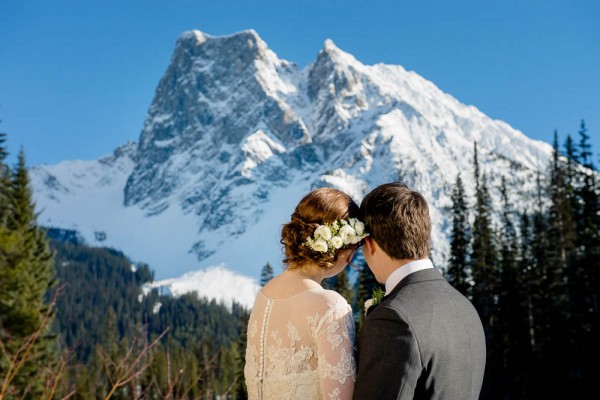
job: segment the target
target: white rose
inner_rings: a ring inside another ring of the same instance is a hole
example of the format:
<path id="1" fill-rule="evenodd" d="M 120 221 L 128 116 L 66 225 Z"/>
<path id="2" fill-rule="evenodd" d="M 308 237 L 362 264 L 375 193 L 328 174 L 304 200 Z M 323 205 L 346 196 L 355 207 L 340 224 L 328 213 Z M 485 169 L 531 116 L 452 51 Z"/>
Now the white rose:
<path id="1" fill-rule="evenodd" d="M 343 242 L 341 237 L 339 236 L 333 236 L 331 240 L 331 245 L 336 249 L 338 249 L 342 247 L 343 246 Z"/>
<path id="2" fill-rule="evenodd" d="M 340 229 L 339 234 L 342 239 L 343 243 L 346 244 L 356 243 L 356 231 L 349 225 L 345 225 Z"/>
<path id="3" fill-rule="evenodd" d="M 358 220 L 354 226 L 356 233 L 360 236 L 364 235 L 364 223 Z"/>
<path id="4" fill-rule="evenodd" d="M 322 238 L 326 241 L 331 239 L 332 236 L 331 231 L 326 225 L 319 225 L 321 226 L 317 227 L 314 233 L 315 238 Z"/>
<path id="5" fill-rule="evenodd" d="M 375 299 L 372 298 L 367 300 L 364 303 L 364 312 L 366 316 L 368 309 L 373 306 Z"/>
<path id="6" fill-rule="evenodd" d="M 357 220 L 356 218 L 349 218 L 349 225 L 355 228 L 355 223 L 356 225 Z"/>
<path id="7" fill-rule="evenodd" d="M 326 242 L 322 239 L 317 239 L 311 244 L 311 248 L 315 251 L 321 252 L 324 253 L 328 251 L 328 247 Z"/>

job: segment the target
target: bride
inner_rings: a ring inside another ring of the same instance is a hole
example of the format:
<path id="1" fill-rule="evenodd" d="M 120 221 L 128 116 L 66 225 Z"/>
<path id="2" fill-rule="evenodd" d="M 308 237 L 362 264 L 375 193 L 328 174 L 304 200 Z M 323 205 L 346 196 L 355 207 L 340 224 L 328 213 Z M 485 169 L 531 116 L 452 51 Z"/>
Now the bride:
<path id="1" fill-rule="evenodd" d="M 323 279 L 339 274 L 350 261 L 361 240 L 366 236 L 362 222 L 358 221 L 359 208 L 349 196 L 338 190 L 330 188 L 321 188 L 311 192 L 302 199 L 291 216 L 291 220 L 282 227 L 281 240 L 285 253 L 285 270 L 262 288 L 256 298 L 248 325 L 246 363 L 244 372 L 250 400 L 261 399 L 300 399 L 304 400 L 321 399 L 352 399 L 356 366 L 353 351 L 354 322 L 351 308 L 343 297 L 336 292 L 323 289 L 320 283 Z"/>

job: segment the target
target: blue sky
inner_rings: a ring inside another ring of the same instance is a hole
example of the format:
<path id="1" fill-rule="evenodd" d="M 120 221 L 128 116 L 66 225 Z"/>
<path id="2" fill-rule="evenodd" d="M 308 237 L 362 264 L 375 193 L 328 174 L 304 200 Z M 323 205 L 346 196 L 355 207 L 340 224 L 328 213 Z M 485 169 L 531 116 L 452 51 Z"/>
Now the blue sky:
<path id="1" fill-rule="evenodd" d="M 555 128 L 563 140 L 567 133 L 577 136 L 580 120 L 586 119 L 596 157 L 600 150 L 600 1 L 508 0 L 501 2 L 455 0 L 437 1 L 369 0 L 357 1 L 325 0 L 212 0 L 84 0 L 1 0 L 0 9 L 0 130 L 8 133 L 12 161 L 20 145 L 24 145 L 30 166 L 70 159 L 96 159 L 129 140 L 137 140 L 157 83 L 166 69 L 177 38 L 181 32 L 195 28 L 216 36 L 253 28 L 280 57 L 304 66 L 313 61 L 327 37 L 365 64 L 385 63 L 401 65 L 420 74 L 464 103 L 474 105 L 492 118 L 503 120 L 531 137 L 550 142 Z"/>

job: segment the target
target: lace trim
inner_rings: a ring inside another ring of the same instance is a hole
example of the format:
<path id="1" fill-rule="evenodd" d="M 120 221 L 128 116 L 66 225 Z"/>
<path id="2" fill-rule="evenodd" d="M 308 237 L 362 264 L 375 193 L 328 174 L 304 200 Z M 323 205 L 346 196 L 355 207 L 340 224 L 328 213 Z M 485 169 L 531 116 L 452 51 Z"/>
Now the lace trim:
<path id="1" fill-rule="evenodd" d="M 330 400 L 340 400 L 341 389 L 340 391 L 340 389 L 336 387 L 332 392 L 328 394 Z"/>
<path id="2" fill-rule="evenodd" d="M 301 338 L 299 334 L 299 330 L 289 321 L 287 326 L 288 330 L 288 337 L 290 337 L 292 347 L 294 343 L 301 340 Z"/>
<path id="3" fill-rule="evenodd" d="M 349 355 L 345 348 L 342 348 L 340 360 L 338 364 L 334 366 L 330 364 L 322 357 L 319 358 L 319 369 L 323 371 L 323 375 L 327 378 L 337 381 L 341 384 L 345 384 L 346 380 L 351 376 L 354 381 L 354 378 L 356 367 L 354 359 L 350 353 Z"/>
<path id="4" fill-rule="evenodd" d="M 336 333 L 340 326 L 339 322 L 337 321 L 332 321 L 328 324 L 327 331 L 327 340 L 331 345 L 332 350 L 336 350 L 334 349 L 339 346 L 343 341 L 342 337 L 341 335 Z"/>

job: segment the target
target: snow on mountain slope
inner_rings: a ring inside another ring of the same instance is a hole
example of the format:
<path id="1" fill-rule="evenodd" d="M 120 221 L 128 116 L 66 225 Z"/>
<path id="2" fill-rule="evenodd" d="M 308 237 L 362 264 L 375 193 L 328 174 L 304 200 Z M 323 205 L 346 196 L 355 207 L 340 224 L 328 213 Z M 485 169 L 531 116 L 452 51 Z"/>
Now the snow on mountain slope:
<path id="1" fill-rule="evenodd" d="M 231 310 L 233 301 L 249 309 L 252 308 L 256 294 L 258 293 L 260 287 L 256 280 L 249 277 L 237 274 L 222 266 L 216 266 L 196 271 L 185 273 L 182 277 L 161 280 L 146 284 L 143 289 L 145 295 L 151 290 L 155 289 L 164 294 L 169 294 L 176 297 L 189 292 L 196 292 L 199 297 L 204 297 L 212 299 L 216 299 Z"/>
<path id="2" fill-rule="evenodd" d="M 548 144 L 532 140 L 502 121 L 492 120 L 474 107 L 463 104 L 417 74 L 395 65 L 365 65 L 327 40 L 314 63 L 302 69 L 290 62 L 279 59 L 253 30 L 216 38 L 195 30 L 181 34 L 166 72 L 160 81 L 137 145 L 129 144 L 97 162 L 68 161 L 52 166 L 41 166 L 31 169 L 41 224 L 78 229 L 90 244 L 101 244 L 119 248 L 134 259 L 149 262 L 160 279 L 219 264 L 239 273 L 257 277 L 266 261 L 277 267 L 282 260 L 278 233 L 303 195 L 318 186 L 334 186 L 349 193 L 357 201 L 379 184 L 400 179 L 422 193 L 430 203 L 433 226 L 432 253 L 435 262 L 443 268 L 448 254 L 450 192 L 459 171 L 472 194 L 472 161 L 474 140 L 479 144 L 479 157 L 488 180 L 493 202 L 499 202 L 499 182 L 503 175 L 511 188 L 510 199 L 518 212 L 528 207 L 534 192 L 535 174 L 546 167 L 552 149 Z"/>
<path id="3" fill-rule="evenodd" d="M 195 257 L 187 251 L 193 243 L 196 232 L 196 225 L 175 207 L 151 219 L 147 217 L 143 211 L 134 207 L 124 207 L 123 189 L 127 180 L 133 169 L 137 144 L 129 143 L 116 150 L 114 154 L 95 161 L 67 161 L 51 166 L 38 166 L 31 169 L 30 174 L 38 210 L 42 212 L 38 221 L 43 225 L 77 230 L 88 244 L 111 247 L 122 250 L 136 261 L 142 261 L 161 266 L 163 270 L 157 270 L 157 276 L 162 277 L 186 272 L 174 266 L 188 262 L 184 265 L 195 266 Z"/>

